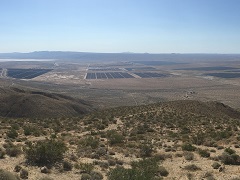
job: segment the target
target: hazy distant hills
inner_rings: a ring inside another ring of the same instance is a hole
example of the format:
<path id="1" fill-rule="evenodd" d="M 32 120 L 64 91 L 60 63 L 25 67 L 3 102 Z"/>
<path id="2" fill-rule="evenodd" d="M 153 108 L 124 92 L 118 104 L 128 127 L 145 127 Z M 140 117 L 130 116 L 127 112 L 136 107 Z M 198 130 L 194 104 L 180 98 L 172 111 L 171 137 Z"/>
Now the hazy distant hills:
<path id="1" fill-rule="evenodd" d="M 92 106 L 88 103 L 82 100 L 77 99 L 67 96 L 58 94 L 54 94 L 42 92 L 26 91 L 14 88 L 10 89 L 4 89 L 0 88 L 0 116 L 5 117 L 20 117 L 37 118 L 60 117 L 70 117 L 79 116 L 87 113 L 93 110 Z"/>
<path id="2" fill-rule="evenodd" d="M 178 54 L 174 54 L 176 53 L 168 54 L 160 54 L 138 53 L 98 53 L 82 52 L 54 51 L 34 51 L 36 52 L 22 53 L 0 53 L 0 59 L 43 59 L 66 60 L 89 61 L 147 61 L 173 61 L 171 62 L 178 61 L 209 61 L 222 60 L 226 61 L 233 60 L 238 60 L 240 59 L 240 55 L 234 54 Z"/>

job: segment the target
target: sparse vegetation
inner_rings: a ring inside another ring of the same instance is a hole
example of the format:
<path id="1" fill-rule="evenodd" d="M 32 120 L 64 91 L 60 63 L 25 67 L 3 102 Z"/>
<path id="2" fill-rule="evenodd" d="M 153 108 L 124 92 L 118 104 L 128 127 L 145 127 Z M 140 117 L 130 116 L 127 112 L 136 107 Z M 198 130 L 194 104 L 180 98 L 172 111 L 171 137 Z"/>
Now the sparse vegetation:
<path id="1" fill-rule="evenodd" d="M 215 116 L 211 113 L 202 115 L 202 111 L 200 112 L 194 109 L 194 113 L 189 113 L 188 107 L 184 107 L 182 102 L 176 105 L 174 102 L 143 106 L 114 108 L 110 110 L 103 110 L 94 112 L 78 118 L 36 119 L 26 119 L 22 120 L 10 119 L 0 119 L 2 124 L 1 135 L 3 146 L 0 150 L 0 157 L 8 159 L 13 157 L 22 158 L 24 163 L 18 164 L 20 168 L 14 165 L 13 169 L 19 176 L 32 178 L 32 172 L 34 168 L 39 173 L 47 174 L 51 177 L 52 172 L 56 176 L 56 171 L 63 176 L 70 174 L 80 179 L 102 179 L 107 177 L 110 179 L 140 179 L 161 179 L 164 177 L 175 178 L 180 174 L 190 179 L 195 177 L 208 179 L 219 178 L 219 174 L 223 172 L 227 174 L 228 171 L 224 171 L 224 165 L 239 165 L 239 147 L 237 149 L 239 133 L 234 126 L 238 128 L 240 124 L 237 119 L 231 118 L 226 118 L 227 116 Z M 219 139 L 213 131 L 231 131 L 220 138 Z M 17 132 L 18 136 L 12 139 L 7 135 L 9 131 Z M 170 172 L 173 167 L 176 172 Z M 24 149 L 25 156 L 21 155 Z M 203 162 L 206 166 L 201 166 Z M 28 174 L 23 172 L 28 170 Z"/>

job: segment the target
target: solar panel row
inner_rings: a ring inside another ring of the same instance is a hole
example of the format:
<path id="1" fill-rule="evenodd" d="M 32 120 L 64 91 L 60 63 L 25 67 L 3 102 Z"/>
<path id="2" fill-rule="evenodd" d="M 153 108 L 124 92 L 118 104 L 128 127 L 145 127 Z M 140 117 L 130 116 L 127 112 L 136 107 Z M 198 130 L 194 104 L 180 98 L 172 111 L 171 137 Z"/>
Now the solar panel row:
<path id="1" fill-rule="evenodd" d="M 157 73 L 134 73 L 137 75 L 142 78 L 153 78 L 166 77 L 166 75 L 165 74 Z"/>
<path id="2" fill-rule="evenodd" d="M 133 76 L 127 73 L 119 72 L 107 72 L 105 73 L 87 73 L 86 79 L 112 79 L 127 78 L 134 78 Z"/>

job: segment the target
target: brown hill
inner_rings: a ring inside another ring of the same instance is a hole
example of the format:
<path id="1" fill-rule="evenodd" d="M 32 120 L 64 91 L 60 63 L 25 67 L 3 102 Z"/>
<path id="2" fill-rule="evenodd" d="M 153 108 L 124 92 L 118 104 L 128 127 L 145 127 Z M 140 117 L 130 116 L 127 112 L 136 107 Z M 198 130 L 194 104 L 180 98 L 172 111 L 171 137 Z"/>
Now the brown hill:
<path id="1" fill-rule="evenodd" d="M 175 101 L 165 102 L 157 105 L 159 105 L 165 107 L 167 107 L 176 111 L 181 112 L 184 114 L 193 114 L 202 116 L 213 117 L 221 117 L 219 118 L 225 117 L 236 118 L 236 119 L 240 117 L 240 112 L 222 103 L 213 101 L 205 102 L 198 101 L 194 100 L 178 100 L 180 101 Z"/>
<path id="2" fill-rule="evenodd" d="M 5 117 L 17 117 L 40 118 L 64 117 L 70 117 L 77 116 L 85 114 L 89 112 L 93 109 L 90 104 L 82 100 L 59 94 L 55 94 L 43 92 L 33 91 L 25 91 L 20 89 L 14 88 L 9 89 L 0 89 L 0 116 Z"/>

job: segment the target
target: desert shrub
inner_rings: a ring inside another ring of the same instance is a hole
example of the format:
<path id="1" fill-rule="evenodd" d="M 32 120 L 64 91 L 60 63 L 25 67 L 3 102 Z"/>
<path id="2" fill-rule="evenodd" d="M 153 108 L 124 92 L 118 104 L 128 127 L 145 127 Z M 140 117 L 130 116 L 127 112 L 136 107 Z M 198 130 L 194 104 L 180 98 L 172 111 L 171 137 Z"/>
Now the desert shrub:
<path id="1" fill-rule="evenodd" d="M 169 172 L 167 171 L 165 167 L 161 166 L 160 166 L 158 170 L 158 171 L 160 175 L 165 177 L 168 176 Z"/>
<path id="2" fill-rule="evenodd" d="M 229 147 L 227 148 L 223 151 L 231 155 L 232 154 L 236 153 L 236 151 L 232 149 Z"/>
<path id="3" fill-rule="evenodd" d="M 218 151 L 219 150 L 224 149 L 224 147 L 222 146 L 217 146 Z"/>
<path id="4" fill-rule="evenodd" d="M 186 175 L 188 180 L 194 180 L 194 175 L 190 173 L 187 173 Z"/>
<path id="5" fill-rule="evenodd" d="M 182 150 L 185 151 L 195 151 L 196 149 L 196 147 L 189 143 L 184 143 L 182 146 Z"/>
<path id="6" fill-rule="evenodd" d="M 86 173 L 83 173 L 81 177 L 81 180 L 91 180 L 91 175 Z"/>
<path id="7" fill-rule="evenodd" d="M 229 147 L 227 148 L 226 148 L 222 154 L 219 158 L 220 158 L 221 162 L 227 165 L 239 165 L 240 163 L 240 156 L 235 153 L 237 152 Z"/>
<path id="8" fill-rule="evenodd" d="M 79 165 L 79 169 L 80 169 L 84 172 L 90 174 L 93 169 L 94 169 L 94 165 L 89 163 L 80 163 Z"/>
<path id="9" fill-rule="evenodd" d="M 21 172 L 19 171 L 23 168 L 19 165 L 16 165 L 14 168 L 15 173 L 16 172 Z"/>
<path id="10" fill-rule="evenodd" d="M 183 168 L 186 170 L 193 171 L 201 170 L 201 168 L 200 168 L 194 164 L 190 164 L 192 165 L 187 165 Z"/>
<path id="11" fill-rule="evenodd" d="M 0 169 L 0 179 L 3 180 L 19 180 L 19 178 L 11 173 L 2 169 Z"/>
<path id="12" fill-rule="evenodd" d="M 150 145 L 145 145 L 147 144 L 143 145 L 140 149 L 140 156 L 143 157 L 151 157 L 153 151 L 153 147 Z"/>
<path id="13" fill-rule="evenodd" d="M 157 160 L 152 158 L 148 158 L 150 159 L 144 159 L 139 161 L 135 161 L 131 163 L 133 169 L 138 169 L 144 171 L 150 172 L 154 174 L 154 173 L 158 171 L 158 167 Z"/>
<path id="14" fill-rule="evenodd" d="M 22 153 L 21 147 L 19 145 L 15 145 L 12 143 L 8 143 L 4 144 L 4 146 L 6 150 L 6 154 L 11 157 L 16 157 Z"/>
<path id="15" fill-rule="evenodd" d="M 184 154 L 183 154 L 185 159 L 189 161 L 193 160 L 194 158 L 194 154 L 191 152 L 184 152 Z"/>
<path id="16" fill-rule="evenodd" d="M 38 127 L 28 125 L 23 127 L 24 133 L 24 135 L 28 136 L 29 135 L 40 136 L 41 134 L 41 133 Z"/>
<path id="17" fill-rule="evenodd" d="M 103 156 L 107 154 L 107 149 L 103 147 L 101 147 L 96 150 L 96 154 L 99 156 Z"/>
<path id="18" fill-rule="evenodd" d="M 201 157 L 205 157 L 206 158 L 210 157 L 210 152 L 209 154 L 208 150 L 198 149 L 198 152 Z"/>
<path id="19" fill-rule="evenodd" d="M 8 138 L 10 138 L 14 139 L 18 137 L 18 134 L 16 130 L 12 128 L 6 133 L 8 134 L 6 134 Z"/>
<path id="20" fill-rule="evenodd" d="M 1 147 L 0 150 L 0 159 L 3 159 L 6 153 Z"/>
<path id="21" fill-rule="evenodd" d="M 213 169 L 217 169 L 222 165 L 217 162 L 214 162 L 212 165 Z"/>
<path id="22" fill-rule="evenodd" d="M 55 180 L 49 177 L 43 177 L 38 180 Z"/>
<path id="23" fill-rule="evenodd" d="M 211 172 L 207 172 L 202 175 L 202 179 L 211 180 L 215 180 L 215 179 L 212 173 Z"/>
<path id="24" fill-rule="evenodd" d="M 96 138 L 91 136 L 87 136 L 89 137 L 86 137 L 80 140 L 79 145 L 81 147 L 86 147 L 90 146 L 91 148 L 96 149 L 99 145 L 99 139 Z"/>
<path id="25" fill-rule="evenodd" d="M 237 144 L 235 144 L 234 147 L 236 148 L 240 148 L 240 146 Z"/>
<path id="26" fill-rule="evenodd" d="M 240 180 L 240 177 L 233 177 L 235 178 L 231 178 L 230 180 Z"/>
<path id="27" fill-rule="evenodd" d="M 132 169 L 126 169 L 122 167 L 118 167 L 114 169 L 111 169 L 109 173 L 108 174 L 109 180 L 149 180 L 154 179 L 156 173 L 157 174 L 159 172 L 159 168 L 155 159 L 146 159 L 136 162 L 132 162 Z"/>
<path id="28" fill-rule="evenodd" d="M 205 134 L 203 133 L 199 133 L 197 134 L 191 138 L 192 142 L 197 145 L 202 145 L 205 141 Z"/>
<path id="29" fill-rule="evenodd" d="M 109 163 L 104 161 L 98 161 L 98 165 L 102 168 L 104 169 L 108 169 L 109 167 Z M 117 161 L 116 160 L 116 162 L 117 162 Z"/>
<path id="30" fill-rule="evenodd" d="M 216 150 L 215 149 L 211 149 L 210 152 L 216 153 Z"/>
<path id="31" fill-rule="evenodd" d="M 177 153 L 176 152 L 175 157 L 183 157 L 183 154 L 181 153 Z"/>
<path id="32" fill-rule="evenodd" d="M 239 155 L 235 154 L 236 153 L 232 154 L 229 154 L 225 152 L 224 151 L 220 157 L 221 161 L 221 162 L 227 165 L 239 165 L 240 163 L 240 159 Z"/>
<path id="33" fill-rule="evenodd" d="M 108 159 L 108 162 L 109 166 L 115 166 L 116 164 L 116 160 L 112 159 Z"/>
<path id="34" fill-rule="evenodd" d="M 183 134 L 187 134 L 191 133 L 191 132 L 190 128 L 189 128 L 185 126 L 184 126 L 182 127 L 181 128 L 181 132 L 179 133 Z"/>
<path id="35" fill-rule="evenodd" d="M 168 159 L 168 155 L 164 154 L 156 154 L 156 156 L 155 154 L 153 158 L 158 161 L 164 161 L 167 157 Z"/>
<path id="36" fill-rule="evenodd" d="M 131 180 L 129 179 L 134 180 L 149 180 L 153 178 L 146 174 L 145 174 L 139 170 L 135 169 L 126 169 L 122 167 L 117 167 L 117 168 L 110 170 L 109 174 L 108 175 L 108 179 L 111 180 Z"/>
<path id="37" fill-rule="evenodd" d="M 107 132 L 107 137 L 109 141 L 109 142 L 111 145 L 123 143 L 124 139 L 125 139 L 123 135 L 119 134 L 116 130 L 111 130 Z"/>
<path id="38" fill-rule="evenodd" d="M 62 160 L 63 158 L 63 156 L 67 149 L 66 144 L 65 146 L 64 142 L 51 139 L 51 140 L 38 141 L 36 144 L 31 144 L 27 147 L 26 152 L 26 158 L 29 163 L 39 165 L 46 165 L 46 166 L 50 165 L 50 166 L 57 162 Z"/>
<path id="39" fill-rule="evenodd" d="M 73 166 L 70 162 L 66 161 L 64 161 L 63 164 L 63 169 L 66 171 L 71 171 L 73 167 Z"/>
<path id="40" fill-rule="evenodd" d="M 99 172 L 95 171 L 93 171 L 89 174 L 91 175 L 91 180 L 102 180 L 103 179 L 103 175 Z"/>
<path id="41" fill-rule="evenodd" d="M 23 127 L 25 137 L 26 136 L 33 134 L 32 133 L 32 132 L 29 126 L 24 126 L 26 127 Z"/>
<path id="42" fill-rule="evenodd" d="M 20 174 L 20 178 L 23 179 L 28 179 L 28 171 L 24 169 L 21 169 Z"/>
<path id="43" fill-rule="evenodd" d="M 223 130 L 225 131 L 211 131 L 213 132 L 209 133 L 210 137 L 211 137 L 217 141 L 224 139 L 226 139 L 232 136 L 232 132 L 227 130 Z"/>

